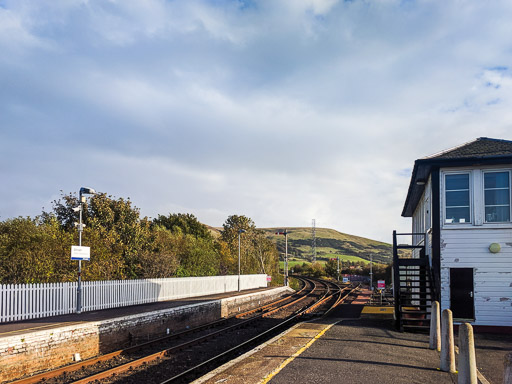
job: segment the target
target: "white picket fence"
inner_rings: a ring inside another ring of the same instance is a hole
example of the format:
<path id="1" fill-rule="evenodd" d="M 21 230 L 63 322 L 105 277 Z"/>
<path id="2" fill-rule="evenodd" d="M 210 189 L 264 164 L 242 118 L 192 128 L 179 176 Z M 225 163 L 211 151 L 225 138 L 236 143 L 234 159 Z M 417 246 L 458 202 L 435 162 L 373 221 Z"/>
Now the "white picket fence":
<path id="1" fill-rule="evenodd" d="M 131 280 L 102 281 L 82 282 L 82 311 L 91 311 L 147 303 L 236 291 L 238 287 L 238 275 L 222 276 L 167 278 Z M 76 312 L 76 298 L 77 282 L 67 283 L 0 285 L 0 323 L 67 314 Z M 241 275 L 241 289 L 253 289 L 267 286 L 265 274 Z"/>

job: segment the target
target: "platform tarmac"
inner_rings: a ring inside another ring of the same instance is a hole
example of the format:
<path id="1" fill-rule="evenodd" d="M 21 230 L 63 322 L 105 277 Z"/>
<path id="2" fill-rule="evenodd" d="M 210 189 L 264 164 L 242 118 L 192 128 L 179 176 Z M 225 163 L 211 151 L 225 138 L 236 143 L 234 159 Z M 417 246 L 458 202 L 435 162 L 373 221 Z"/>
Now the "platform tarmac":
<path id="1" fill-rule="evenodd" d="M 360 314 L 365 305 L 343 304 L 336 308 L 329 316 L 313 321 L 300 323 L 261 346 L 195 381 L 194 384 L 206 384 L 270 383 L 275 384 L 296 383 L 320 383 L 324 384 L 345 382 L 354 383 L 366 383 L 376 382 L 384 384 L 439 383 L 457 383 L 457 375 L 439 371 L 440 353 L 429 349 L 429 335 L 416 333 L 402 333 L 394 330 L 392 320 L 361 318 Z M 494 335 L 476 334 L 475 338 L 479 383 L 501 384 L 503 380 L 503 360 L 506 352 L 512 350 L 512 335 Z"/>
<path id="2" fill-rule="evenodd" d="M 0 323 L 0 338 L 30 332 L 55 328 L 77 324 L 104 320 L 166 309 L 180 307 L 192 304 L 205 303 L 210 301 L 239 296 L 268 290 L 276 287 L 263 288 L 244 290 L 240 292 L 232 292 L 165 301 L 115 308 L 99 310 L 87 312 L 77 313 L 25 320 L 7 323 Z"/>

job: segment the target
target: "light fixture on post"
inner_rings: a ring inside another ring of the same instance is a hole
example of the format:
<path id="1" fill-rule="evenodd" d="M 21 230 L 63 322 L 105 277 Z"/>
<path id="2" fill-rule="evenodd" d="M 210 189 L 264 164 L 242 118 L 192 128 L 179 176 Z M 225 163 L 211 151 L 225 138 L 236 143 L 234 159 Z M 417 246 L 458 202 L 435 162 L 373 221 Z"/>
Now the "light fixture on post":
<path id="1" fill-rule="evenodd" d="M 337 282 L 339 283 L 340 267 L 340 258 L 341 257 L 337 256 Z"/>
<path id="2" fill-rule="evenodd" d="M 369 271 L 370 279 L 370 291 L 373 291 L 373 254 L 370 254 L 370 273 Z"/>
<path id="3" fill-rule="evenodd" d="M 245 233 L 247 231 L 243 229 L 239 229 L 238 232 L 238 292 L 242 291 L 241 290 L 241 266 L 240 268 L 241 262 L 241 233 Z"/>
<path id="4" fill-rule="evenodd" d="M 285 229 L 284 232 L 276 232 L 276 235 L 284 235 L 285 237 L 285 252 L 284 271 L 284 286 L 288 286 L 288 262 L 287 253 L 288 255 L 287 248 L 287 236 L 289 232 Z"/>
<path id="5" fill-rule="evenodd" d="M 93 188 L 81 187 L 79 191 L 79 206 L 72 209 L 76 212 L 77 210 L 79 213 L 79 223 L 76 224 L 78 228 L 79 236 L 79 243 L 78 247 L 72 245 L 71 260 L 78 260 L 78 275 L 77 296 L 76 311 L 79 315 L 81 313 L 82 305 L 81 271 L 81 261 L 90 259 L 90 247 L 82 247 L 82 233 L 85 226 L 82 222 L 83 204 L 86 198 L 83 196 L 87 194 L 92 195 L 97 193 Z"/>

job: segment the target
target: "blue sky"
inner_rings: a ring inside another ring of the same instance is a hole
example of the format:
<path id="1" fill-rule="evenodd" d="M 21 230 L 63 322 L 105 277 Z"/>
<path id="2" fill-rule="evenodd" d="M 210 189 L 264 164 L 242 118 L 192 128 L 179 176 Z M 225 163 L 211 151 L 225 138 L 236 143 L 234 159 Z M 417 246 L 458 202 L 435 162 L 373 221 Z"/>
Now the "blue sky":
<path id="1" fill-rule="evenodd" d="M 133 1 L 12 1 L 0 0 L 0 171 L 3 183 L 0 189 L 0 219 L 38 214 L 63 192 L 75 191 L 87 185 L 117 197 L 128 197 L 148 217 L 175 212 L 193 213 L 204 223 L 219 227 L 229 214 L 246 214 L 260 226 L 309 226 L 315 217 L 317 225 L 389 242 L 392 229 L 409 230 L 409 221 L 400 217 L 414 160 L 482 136 L 512 140 L 512 6 L 509 1 L 481 2 L 288 0 L 238 1 L 163 0 Z"/>

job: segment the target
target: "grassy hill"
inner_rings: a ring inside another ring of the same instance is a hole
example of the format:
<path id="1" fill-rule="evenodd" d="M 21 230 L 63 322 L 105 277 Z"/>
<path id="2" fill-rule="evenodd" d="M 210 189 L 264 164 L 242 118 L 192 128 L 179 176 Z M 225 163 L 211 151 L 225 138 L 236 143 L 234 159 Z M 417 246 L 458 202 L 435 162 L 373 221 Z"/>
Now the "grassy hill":
<path id="1" fill-rule="evenodd" d="M 385 243 L 361 237 L 342 233 L 332 229 L 322 228 L 316 228 L 316 238 L 317 260 L 322 263 L 326 262 L 331 258 L 335 258 L 339 256 L 341 260 L 354 262 L 359 261 L 369 263 L 371 254 L 374 262 L 385 264 L 391 264 L 392 260 L 392 245 Z M 293 227 L 287 229 L 289 233 L 288 238 L 288 251 L 290 266 L 307 262 L 311 260 L 312 252 L 311 246 L 312 242 L 311 227 Z M 285 253 L 285 240 L 283 235 L 274 234 L 284 228 L 259 228 L 266 232 L 266 236 L 276 242 L 280 253 Z M 214 237 L 218 237 L 222 228 L 207 226 Z"/>
<path id="2" fill-rule="evenodd" d="M 390 264 L 392 260 L 392 245 L 385 243 L 361 237 L 342 233 L 332 229 L 322 228 L 316 228 L 316 239 L 317 261 L 326 262 L 331 258 L 340 257 L 340 260 L 369 262 L 371 254 L 374 262 L 385 264 Z M 288 254 L 292 262 L 310 261 L 312 254 L 312 236 L 310 227 L 296 227 L 292 228 L 288 228 Z M 268 237 L 273 239 L 277 244 L 280 253 L 285 251 L 285 240 L 283 235 L 275 235 L 275 232 L 283 230 L 279 228 L 262 228 L 266 233 Z"/>
<path id="3" fill-rule="evenodd" d="M 206 224 L 204 224 L 208 229 L 211 235 L 216 239 L 220 237 L 221 235 L 222 227 L 213 227 Z"/>

